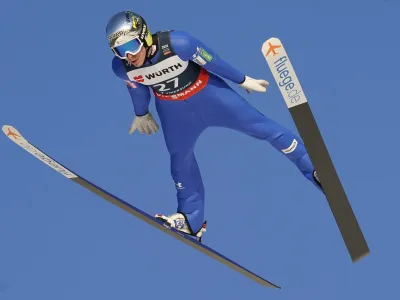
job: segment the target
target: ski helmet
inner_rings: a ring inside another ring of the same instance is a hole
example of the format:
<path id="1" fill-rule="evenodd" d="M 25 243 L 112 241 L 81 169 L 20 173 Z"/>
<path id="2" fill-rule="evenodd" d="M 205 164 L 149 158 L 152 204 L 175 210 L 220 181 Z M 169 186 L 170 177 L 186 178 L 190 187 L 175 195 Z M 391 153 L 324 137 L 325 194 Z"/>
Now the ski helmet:
<path id="1" fill-rule="evenodd" d="M 116 56 L 122 59 L 125 59 L 127 53 L 134 55 L 138 53 L 144 45 L 147 48 L 153 44 L 152 36 L 144 19 L 139 15 L 130 11 L 124 11 L 117 13 L 111 17 L 106 27 L 106 34 L 109 42 L 109 46 Z"/>

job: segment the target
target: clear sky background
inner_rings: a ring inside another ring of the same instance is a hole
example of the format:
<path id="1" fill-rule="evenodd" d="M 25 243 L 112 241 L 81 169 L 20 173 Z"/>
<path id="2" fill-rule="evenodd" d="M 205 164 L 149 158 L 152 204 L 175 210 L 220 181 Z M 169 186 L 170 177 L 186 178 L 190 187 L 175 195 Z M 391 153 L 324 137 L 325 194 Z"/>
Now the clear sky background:
<path id="1" fill-rule="evenodd" d="M 0 5 L 0 123 L 13 125 L 30 141 L 74 171 L 150 214 L 174 212 L 176 207 L 175 188 L 169 173 L 169 159 L 161 131 L 152 136 L 127 134 L 133 117 L 133 109 L 124 83 L 113 74 L 111 68 L 112 54 L 107 45 L 105 26 L 110 16 L 118 11 L 128 9 L 143 14 L 152 32 L 169 29 L 186 30 L 217 51 L 219 55 L 250 76 L 267 79 L 271 84 L 267 93 L 246 94 L 244 90 L 229 83 L 260 111 L 294 131 L 295 126 L 260 50 L 263 42 L 274 35 L 282 40 L 298 75 L 344 187 L 371 249 L 371 254 L 356 264 L 352 264 L 326 200 L 287 159 L 268 144 L 229 130 L 216 128 L 208 129 L 199 139 L 196 150 L 207 193 L 206 214 L 209 229 L 204 238 L 205 243 L 265 278 L 283 287 L 281 291 L 263 287 L 152 227 L 61 176 L 15 145 L 4 136 L 0 138 L 0 300 L 175 299 L 275 299 L 279 300 L 398 299 L 399 241 L 399 137 L 400 79 L 399 2 L 394 0 L 282 1 L 183 1 L 97 1 L 3 0 Z M 152 101 L 151 110 L 159 120 Z"/>

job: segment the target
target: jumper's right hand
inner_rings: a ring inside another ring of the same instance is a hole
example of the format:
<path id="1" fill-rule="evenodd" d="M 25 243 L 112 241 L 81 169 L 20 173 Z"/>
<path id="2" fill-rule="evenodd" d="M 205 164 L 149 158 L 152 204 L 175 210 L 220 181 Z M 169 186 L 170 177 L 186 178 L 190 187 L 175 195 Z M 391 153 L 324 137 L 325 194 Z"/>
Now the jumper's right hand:
<path id="1" fill-rule="evenodd" d="M 148 135 L 154 134 L 158 131 L 159 127 L 157 123 L 150 112 L 149 111 L 146 115 L 140 116 L 136 116 L 133 121 L 130 128 L 129 134 L 133 133 L 137 130 L 142 134 L 146 133 Z"/>

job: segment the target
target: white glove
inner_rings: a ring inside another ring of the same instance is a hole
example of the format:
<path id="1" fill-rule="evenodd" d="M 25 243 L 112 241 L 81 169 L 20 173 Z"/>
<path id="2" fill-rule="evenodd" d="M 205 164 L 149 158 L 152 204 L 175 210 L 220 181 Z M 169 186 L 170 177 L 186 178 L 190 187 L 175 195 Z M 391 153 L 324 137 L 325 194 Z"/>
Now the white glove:
<path id="1" fill-rule="evenodd" d="M 136 116 L 133 121 L 130 128 L 129 134 L 130 134 L 134 133 L 137 129 L 141 134 L 145 133 L 148 135 L 153 134 L 158 131 L 159 127 L 155 120 L 150 112 L 143 116 Z"/>
<path id="2" fill-rule="evenodd" d="M 246 76 L 245 75 L 245 80 L 243 83 L 239 84 L 240 87 L 245 88 L 248 93 L 250 93 L 254 90 L 258 92 L 266 92 L 266 88 L 270 85 L 269 84 L 266 80 L 258 79 L 254 79 L 250 77 Z"/>

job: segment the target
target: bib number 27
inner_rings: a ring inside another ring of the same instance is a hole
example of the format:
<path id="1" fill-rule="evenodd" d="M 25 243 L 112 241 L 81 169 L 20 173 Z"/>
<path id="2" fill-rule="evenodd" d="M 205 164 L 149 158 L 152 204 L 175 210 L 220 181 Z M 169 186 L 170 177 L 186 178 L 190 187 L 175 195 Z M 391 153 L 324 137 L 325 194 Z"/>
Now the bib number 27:
<path id="1" fill-rule="evenodd" d="M 176 77 L 169 80 L 164 83 L 162 83 L 154 85 L 153 86 L 155 89 L 156 87 L 159 92 L 162 92 L 167 91 L 172 89 L 170 88 L 168 88 L 167 85 L 167 83 L 169 87 L 171 85 L 168 83 L 173 83 L 173 87 L 176 88 L 177 88 L 179 84 L 178 83 L 178 77 Z"/>

